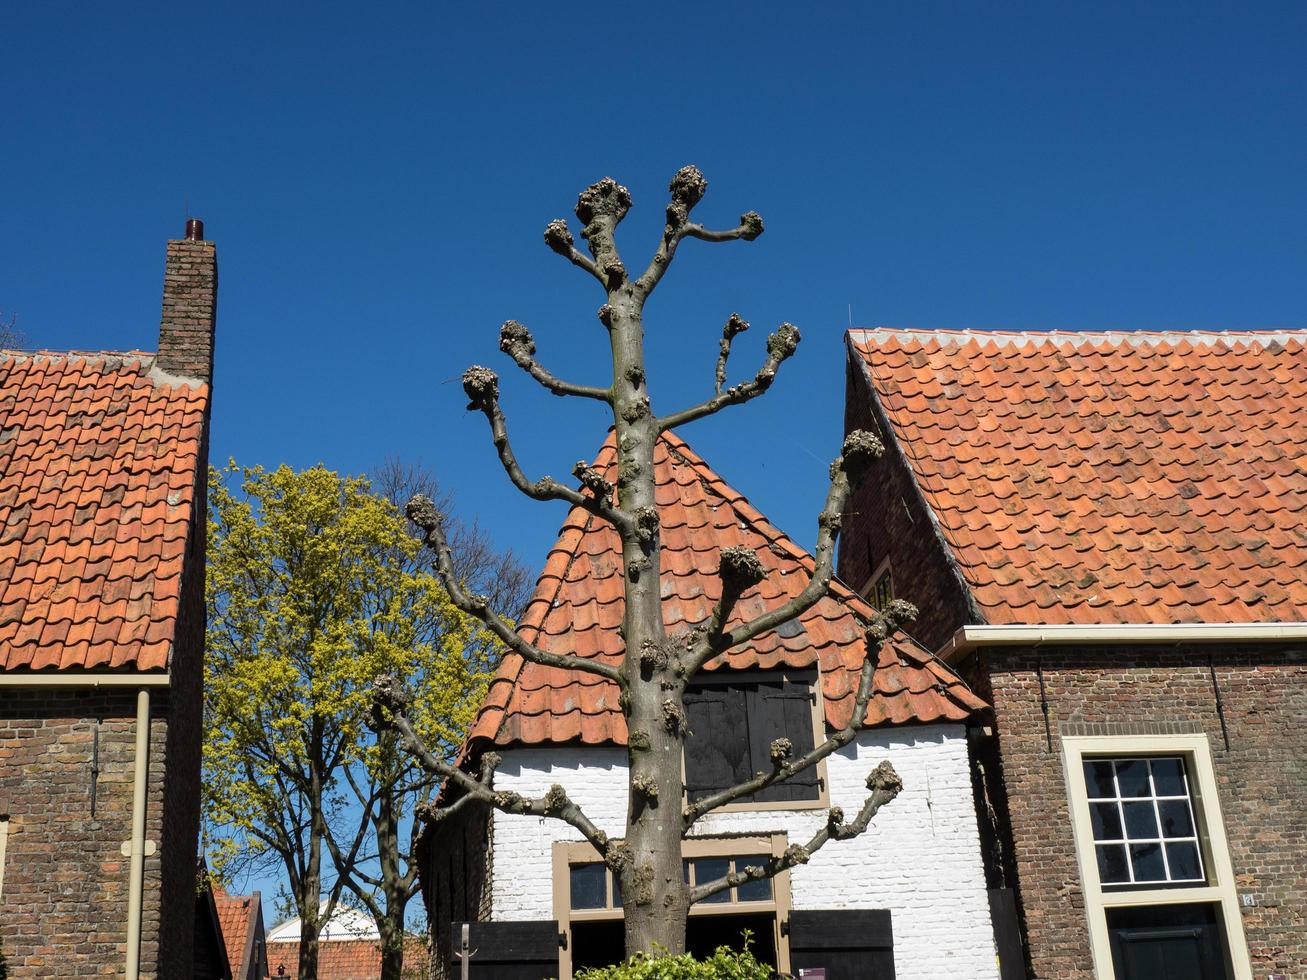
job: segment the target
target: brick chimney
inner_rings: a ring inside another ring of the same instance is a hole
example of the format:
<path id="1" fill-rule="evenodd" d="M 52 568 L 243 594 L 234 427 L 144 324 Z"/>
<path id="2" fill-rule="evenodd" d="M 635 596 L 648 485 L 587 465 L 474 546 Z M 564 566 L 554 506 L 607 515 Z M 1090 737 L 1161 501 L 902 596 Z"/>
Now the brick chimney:
<path id="1" fill-rule="evenodd" d="M 186 238 L 168 241 L 160 329 L 156 367 L 169 374 L 211 383 L 216 313 L 217 272 L 216 251 L 213 242 L 204 240 L 203 221 L 189 218 L 186 225 Z"/>

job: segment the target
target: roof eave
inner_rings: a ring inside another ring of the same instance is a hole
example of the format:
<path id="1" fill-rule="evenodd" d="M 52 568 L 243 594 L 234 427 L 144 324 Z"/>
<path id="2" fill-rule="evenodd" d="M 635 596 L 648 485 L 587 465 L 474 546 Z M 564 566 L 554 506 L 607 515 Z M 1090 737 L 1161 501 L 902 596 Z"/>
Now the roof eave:
<path id="1" fill-rule="evenodd" d="M 1307 641 L 1307 622 L 1268 622 L 1264 623 L 1096 624 L 1081 625 L 1065 624 L 968 625 L 959 628 L 937 654 L 946 664 L 955 664 L 967 653 L 979 647 L 1013 646 L 1160 644 L 1164 645 L 1245 642 L 1259 643 Z"/>
<path id="2" fill-rule="evenodd" d="M 31 688 L 54 687 L 126 687 L 133 688 L 169 686 L 171 678 L 169 670 L 143 671 L 43 671 L 14 670 L 0 672 L 0 687 L 20 687 Z"/>

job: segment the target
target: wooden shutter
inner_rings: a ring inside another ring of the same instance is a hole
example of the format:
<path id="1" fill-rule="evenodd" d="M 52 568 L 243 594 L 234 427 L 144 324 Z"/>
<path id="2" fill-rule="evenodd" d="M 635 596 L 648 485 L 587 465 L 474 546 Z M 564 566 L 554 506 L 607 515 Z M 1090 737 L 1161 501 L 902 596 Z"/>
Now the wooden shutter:
<path id="1" fill-rule="evenodd" d="M 693 802 L 743 782 L 752 776 L 748 729 L 746 723 L 746 692 L 738 685 L 704 685 L 685 691 L 684 702 L 690 733 L 685 742 L 686 789 L 689 800 Z"/>
<path id="2" fill-rule="evenodd" d="M 787 738 L 792 742 L 794 756 L 798 757 L 812 750 L 814 746 L 813 692 L 810 683 L 786 679 L 760 682 L 750 685 L 747 698 L 748 721 L 751 756 L 750 773 L 771 771 L 770 744 L 777 738 Z M 820 796 L 817 767 L 813 766 L 780 783 L 768 787 L 750 797 L 756 802 L 795 801 L 817 800 Z"/>
<path id="3" fill-rule="evenodd" d="M 791 968 L 796 979 L 804 977 L 806 971 L 824 970 L 824 980 L 891 980 L 895 977 L 891 917 L 889 910 L 807 910 L 790 912 L 789 935 Z M 823 976 L 819 972 L 809 976 Z"/>
<path id="4" fill-rule="evenodd" d="M 469 975 L 472 980 L 548 980 L 559 975 L 560 930 L 557 921 L 469 922 L 469 948 L 472 952 Z M 452 926 L 452 953 L 448 976 L 455 978 L 461 977 L 461 963 L 458 957 L 462 944 L 461 932 L 464 923 L 454 922 Z"/>

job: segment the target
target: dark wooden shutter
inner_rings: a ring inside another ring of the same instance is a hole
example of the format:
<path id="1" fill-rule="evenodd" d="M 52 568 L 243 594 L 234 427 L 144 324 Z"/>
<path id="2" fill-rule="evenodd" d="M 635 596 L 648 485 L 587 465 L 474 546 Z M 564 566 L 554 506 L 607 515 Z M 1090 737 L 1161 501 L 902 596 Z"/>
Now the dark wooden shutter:
<path id="1" fill-rule="evenodd" d="M 825 980 L 894 980 L 894 970 L 891 913 L 887 910 L 792 911 L 789 920 L 789 939 L 792 971 L 796 978 L 804 977 L 804 970 L 825 970 Z"/>
<path id="2" fill-rule="evenodd" d="M 470 922 L 469 947 L 472 951 L 469 975 L 474 980 L 548 980 L 559 975 L 560 932 L 557 921 Z M 455 979 L 461 976 L 461 963 L 457 956 L 461 949 L 461 931 L 464 923 L 454 922 L 452 926 L 452 952 L 449 975 Z"/>
<path id="3" fill-rule="evenodd" d="M 1024 980 L 1027 976 L 1014 890 L 1007 888 L 988 889 L 989 904 L 995 937 L 996 951 L 999 959 L 1001 980 Z"/>
<path id="4" fill-rule="evenodd" d="M 703 685 L 686 691 L 684 701 L 690 733 L 685 742 L 686 789 L 689 800 L 693 802 L 744 781 L 752 776 L 748 729 L 746 723 L 745 691 L 740 686 L 720 685 Z"/>
<path id="5" fill-rule="evenodd" d="M 811 751 L 814 746 L 812 688 L 810 683 L 787 680 L 762 681 L 749 686 L 747 702 L 751 763 L 750 772 L 771 771 L 770 746 L 773 740 L 784 737 L 790 740 L 796 757 Z M 768 787 L 750 797 L 756 802 L 795 801 L 815 800 L 819 798 L 818 768 L 813 766 L 780 783 Z"/>

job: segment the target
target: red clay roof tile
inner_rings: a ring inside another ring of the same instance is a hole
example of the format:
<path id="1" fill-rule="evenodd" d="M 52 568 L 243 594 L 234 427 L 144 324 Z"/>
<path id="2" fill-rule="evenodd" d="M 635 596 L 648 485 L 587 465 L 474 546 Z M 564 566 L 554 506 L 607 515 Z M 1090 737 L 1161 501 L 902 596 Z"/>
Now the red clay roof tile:
<path id="1" fill-rule="evenodd" d="M 202 439 L 209 398 L 208 385 L 176 385 L 151 378 L 152 353 L 0 353 L 0 582 L 0 670 L 113 668 L 155 670 L 167 668 L 178 608 L 182 566 L 202 466 Z"/>
<path id="2" fill-rule="evenodd" d="M 232 896 L 219 886 L 214 886 L 213 895 L 226 951 L 233 978 L 244 980 L 249 974 L 252 964 L 246 962 L 246 954 L 251 932 L 255 927 L 256 916 L 261 916 L 261 895 L 257 891 L 251 896 Z"/>
<path id="3" fill-rule="evenodd" d="M 1305 621 L 1307 612 L 1307 332 L 1195 333 L 1001 333 L 872 330 L 849 332 L 851 356 L 861 361 L 900 445 L 984 616 L 990 623 L 1143 623 Z"/>
<path id="4" fill-rule="evenodd" d="M 663 613 L 668 632 L 677 633 L 706 620 L 719 596 L 718 555 L 722 548 L 742 544 L 755 550 L 769 575 L 740 599 L 731 623 L 738 624 L 798 594 L 807 582 L 814 560 L 768 521 L 675 435 L 665 434 L 655 448 L 655 474 L 661 522 Z M 624 599 L 619 539 L 611 527 L 578 508 L 570 511 L 518 627 L 526 639 L 546 650 L 619 663 L 625 649 L 619 634 Z M 584 744 L 625 743 L 627 734 L 614 685 L 601 678 L 527 663 L 508 653 L 472 725 L 468 746 L 580 742 Z M 829 594 L 799 618 L 796 627 L 785 626 L 728 653 L 715 669 L 734 669 L 820 666 L 827 723 L 840 727 L 848 720 L 865 647 L 863 626 L 873 611 L 855 594 L 836 581 Z M 906 638 L 881 647 L 873 701 L 866 724 L 961 721 L 985 706 L 957 677 Z M 599 452 L 594 467 L 614 482 L 617 456 L 611 436 Z"/>

